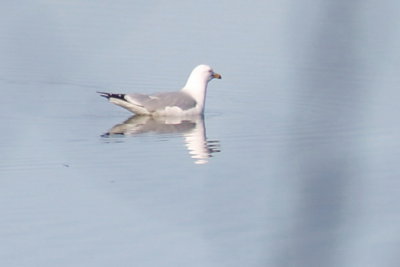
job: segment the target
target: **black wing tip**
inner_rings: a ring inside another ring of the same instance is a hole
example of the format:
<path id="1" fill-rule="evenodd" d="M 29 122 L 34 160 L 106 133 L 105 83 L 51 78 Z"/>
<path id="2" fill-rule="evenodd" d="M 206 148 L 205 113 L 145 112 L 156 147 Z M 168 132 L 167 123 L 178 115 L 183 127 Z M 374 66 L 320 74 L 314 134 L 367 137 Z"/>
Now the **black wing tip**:
<path id="1" fill-rule="evenodd" d="M 110 94 L 105 92 L 101 92 L 97 91 L 98 95 L 99 93 L 101 97 L 104 97 L 108 99 L 110 98 Z"/>
<path id="2" fill-rule="evenodd" d="M 102 92 L 97 91 L 97 93 L 99 93 L 101 97 L 104 97 L 108 99 L 113 98 L 122 99 L 120 100 L 125 100 L 125 94 L 116 94 L 112 93 Z"/>

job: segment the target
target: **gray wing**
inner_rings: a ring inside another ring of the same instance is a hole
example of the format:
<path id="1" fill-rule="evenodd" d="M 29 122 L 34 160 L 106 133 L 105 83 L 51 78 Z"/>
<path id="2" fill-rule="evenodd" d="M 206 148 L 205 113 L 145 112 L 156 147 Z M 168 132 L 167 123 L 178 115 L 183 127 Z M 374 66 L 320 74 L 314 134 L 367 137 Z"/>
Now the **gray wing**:
<path id="1" fill-rule="evenodd" d="M 125 99 L 130 102 L 143 107 L 147 110 L 151 112 L 164 109 L 167 107 L 171 107 L 176 106 L 183 110 L 187 110 L 195 107 L 197 103 L 192 97 L 187 94 L 183 92 L 168 92 L 164 93 L 160 93 L 152 95 L 136 94 L 129 94 L 125 95 Z"/>

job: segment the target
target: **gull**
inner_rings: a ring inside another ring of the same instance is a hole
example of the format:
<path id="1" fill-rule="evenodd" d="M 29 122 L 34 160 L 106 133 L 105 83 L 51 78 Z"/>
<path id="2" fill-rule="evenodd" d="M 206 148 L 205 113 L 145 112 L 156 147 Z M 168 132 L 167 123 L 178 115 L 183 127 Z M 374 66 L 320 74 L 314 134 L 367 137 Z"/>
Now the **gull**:
<path id="1" fill-rule="evenodd" d="M 122 107 L 138 115 L 163 116 L 175 116 L 198 115 L 202 115 L 204 111 L 206 93 L 208 82 L 215 78 L 221 79 L 221 75 L 213 71 L 211 67 L 207 65 L 199 65 L 193 69 L 184 87 L 180 91 L 157 93 L 148 95 L 136 93 L 126 94 L 120 94 L 101 92 L 97 92 L 103 97 L 107 98 L 112 103 Z"/>

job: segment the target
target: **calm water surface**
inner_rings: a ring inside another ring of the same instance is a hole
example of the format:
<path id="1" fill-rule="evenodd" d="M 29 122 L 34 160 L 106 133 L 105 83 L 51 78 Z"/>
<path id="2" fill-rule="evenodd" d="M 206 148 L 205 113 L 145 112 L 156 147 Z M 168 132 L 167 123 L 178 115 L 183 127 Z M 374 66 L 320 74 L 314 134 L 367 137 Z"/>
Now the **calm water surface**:
<path id="1" fill-rule="evenodd" d="M 1 10 L 0 47 L 1 132 L 0 145 L 0 266 L 364 266 L 398 266 L 400 239 L 400 133 L 399 112 L 400 26 L 397 1 L 328 1 L 311 0 L 306 2 L 290 1 L 248 2 L 208 1 L 182 3 L 178 1 L 120 1 L 116 3 L 84 1 L 42 1 L 21 3 L 5 2 Z M 210 65 L 224 77 L 209 84 L 205 117 L 157 120 L 136 116 L 99 98 L 96 91 L 153 93 L 180 89 L 193 67 L 203 62 Z"/>

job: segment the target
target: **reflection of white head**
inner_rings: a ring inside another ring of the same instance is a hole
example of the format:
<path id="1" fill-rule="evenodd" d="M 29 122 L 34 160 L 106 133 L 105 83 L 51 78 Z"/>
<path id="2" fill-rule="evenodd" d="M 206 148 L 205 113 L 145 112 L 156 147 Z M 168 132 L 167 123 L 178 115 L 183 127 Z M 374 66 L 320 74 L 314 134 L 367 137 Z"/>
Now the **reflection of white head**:
<path id="1" fill-rule="evenodd" d="M 211 67 L 207 65 L 200 65 L 195 67 L 191 73 L 185 85 L 182 90 L 194 98 L 198 104 L 198 108 L 202 111 L 204 108 L 204 104 L 207 87 L 208 82 L 215 78 L 221 79 L 221 74 L 215 73 Z"/>
<path id="2" fill-rule="evenodd" d="M 184 137 L 185 145 L 189 153 L 190 157 L 194 159 L 194 164 L 203 164 L 208 163 L 208 159 L 210 158 L 212 153 L 219 152 L 219 142 L 215 141 L 210 145 L 207 140 L 204 120 L 202 116 L 196 116 L 170 117 L 156 117 L 151 119 L 157 126 L 158 130 L 162 130 L 162 128 L 173 126 L 176 126 L 177 132 L 181 133 Z"/>
<path id="3" fill-rule="evenodd" d="M 185 141 L 185 145 L 187 148 L 191 157 L 195 160 L 194 164 L 204 164 L 208 162 L 208 158 L 211 156 L 207 144 L 205 129 L 203 119 L 199 117 L 196 121 L 195 127 L 188 133 L 184 133 Z"/>

